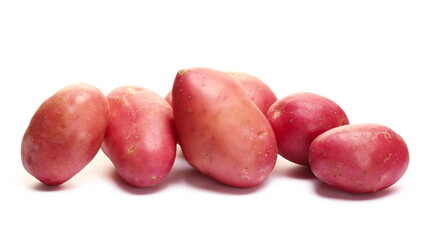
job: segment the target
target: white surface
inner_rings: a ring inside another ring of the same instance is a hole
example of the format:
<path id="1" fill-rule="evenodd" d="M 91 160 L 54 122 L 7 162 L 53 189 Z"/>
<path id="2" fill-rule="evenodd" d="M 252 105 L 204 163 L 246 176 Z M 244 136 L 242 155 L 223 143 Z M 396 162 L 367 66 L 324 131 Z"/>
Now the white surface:
<path id="1" fill-rule="evenodd" d="M 340 1 L 210 1 L 157 1 L 153 4 L 132 1 L 1 1 L 0 6 L 0 21 L 1 137 L 2 158 L 0 172 L 0 201 L 1 239 L 101 239 L 108 237 L 123 239 L 305 239 L 361 239 L 365 237 L 372 239 L 404 238 L 412 235 L 427 240 L 428 192 L 427 157 L 429 126 L 428 93 L 429 65 L 429 9 L 427 1 Z M 252 189 L 235 189 L 217 183 L 191 169 L 184 161 L 180 153 L 170 175 L 164 184 L 150 189 L 131 188 L 118 179 L 109 160 L 100 152 L 94 160 L 68 183 L 54 188 L 44 186 L 26 172 L 22 166 L 20 156 L 20 141 L 31 117 L 42 101 L 64 86 L 76 82 L 87 82 L 97 86 L 106 94 L 115 87 L 130 84 L 143 86 L 165 95 L 171 87 L 176 72 L 181 68 L 199 66 L 247 72 L 257 76 L 270 85 L 279 97 L 300 91 L 309 91 L 329 97 L 343 107 L 352 123 L 371 122 L 387 125 L 400 134 L 407 142 L 411 156 L 410 166 L 402 179 L 391 188 L 374 195 L 352 195 L 339 192 L 320 183 L 302 168 L 279 157 L 274 172 L 262 186 Z"/>

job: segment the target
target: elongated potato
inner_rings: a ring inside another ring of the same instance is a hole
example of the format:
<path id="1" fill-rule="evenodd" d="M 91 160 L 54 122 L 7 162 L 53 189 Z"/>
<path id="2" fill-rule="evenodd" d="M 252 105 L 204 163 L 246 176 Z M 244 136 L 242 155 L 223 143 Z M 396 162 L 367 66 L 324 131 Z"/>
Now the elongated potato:
<path id="1" fill-rule="evenodd" d="M 128 184 L 137 187 L 146 187 L 156 185 L 164 181 L 171 169 L 176 156 L 176 138 L 175 134 L 172 110 L 170 105 L 161 97 L 157 94 L 147 89 L 135 86 L 124 86 L 113 90 L 107 97 L 111 110 L 111 116 L 102 147 L 103 151 L 113 163 L 119 174 Z"/>
<path id="2" fill-rule="evenodd" d="M 43 102 L 34 115 L 22 139 L 21 152 L 22 162 L 25 169 L 32 175 L 43 183 L 50 185 L 58 185 L 63 183 L 70 179 L 89 163 L 94 157 L 100 148 L 109 118 L 109 107 L 106 98 L 100 90 L 93 86 L 81 83 L 68 86 L 64 88 Z"/>
<path id="3" fill-rule="evenodd" d="M 252 75 L 247 73 L 237 72 L 225 72 L 229 75 L 240 84 L 240 85 L 250 98 L 265 115 L 267 114 L 268 110 L 273 103 L 277 101 L 277 97 L 267 84 L 258 78 Z"/>
<path id="4" fill-rule="evenodd" d="M 225 184 L 237 187 L 251 187 L 261 184 L 271 172 L 275 164 L 277 155 L 277 147 L 274 133 L 269 123 L 262 112 L 252 102 L 237 82 L 228 75 L 222 72 L 207 68 L 192 68 L 178 71 L 172 91 L 174 117 L 180 144 L 185 157 L 189 164 L 204 173 Z"/>
<path id="5" fill-rule="evenodd" d="M 390 186 L 399 180 L 405 172 L 409 163 L 409 154 L 407 146 L 402 137 L 388 127 L 377 124 L 354 124 L 341 126 L 327 131 L 318 136 L 311 144 L 310 149 L 310 166 L 314 174 L 322 181 L 339 189 L 353 193 L 370 193 L 382 190 Z"/>

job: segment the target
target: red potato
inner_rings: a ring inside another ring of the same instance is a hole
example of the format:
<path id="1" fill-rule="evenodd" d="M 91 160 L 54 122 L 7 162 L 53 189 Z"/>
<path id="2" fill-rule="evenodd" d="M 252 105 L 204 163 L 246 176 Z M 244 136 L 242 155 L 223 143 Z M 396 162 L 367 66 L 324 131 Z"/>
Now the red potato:
<path id="1" fill-rule="evenodd" d="M 343 125 L 349 124 L 349 120 L 345 113 L 336 103 L 329 99 L 319 95 L 311 93 L 302 92 L 293 94 L 276 101 L 270 108 L 267 114 L 267 118 L 272 126 L 277 138 L 278 148 L 279 154 L 283 157 L 295 163 L 303 165 L 309 165 L 309 148 L 312 141 L 320 134 L 330 129 Z"/>
<path id="2" fill-rule="evenodd" d="M 135 86 L 124 86 L 113 90 L 107 97 L 111 110 L 111 118 L 105 136 L 102 147 L 103 151 L 112 162 L 120 176 L 129 184 L 136 187 L 145 187 L 157 185 L 165 180 L 172 168 L 176 155 L 176 139 L 174 127 L 173 115 L 171 106 L 159 95 L 147 89 Z"/>
<path id="3" fill-rule="evenodd" d="M 270 174 L 275 164 L 277 156 L 277 147 L 274 133 L 269 123 L 263 114 L 249 98 L 237 82 L 223 72 L 207 68 L 193 68 L 178 71 L 172 91 L 174 117 L 179 141 L 185 158 L 190 165 L 209 176 L 227 185 L 238 187 L 251 187 L 261 184 Z"/>
<path id="4" fill-rule="evenodd" d="M 22 162 L 25 169 L 32 175 L 43 183 L 49 185 L 59 185 L 65 182 L 74 176 L 90 162 L 94 158 L 102 143 L 103 138 L 109 119 L 109 107 L 106 98 L 100 90 L 93 86 L 81 83 L 71 85 L 64 88 L 43 102 L 34 115 L 22 139 L 21 152 Z"/>
<path id="5" fill-rule="evenodd" d="M 407 146 L 404 140 L 397 133 L 385 126 L 376 124 L 355 124 L 338 127 L 327 131 L 316 138 L 312 143 L 310 147 L 310 167 L 317 178 L 326 183 L 342 190 L 353 193 L 370 193 L 382 190 L 396 183 L 404 175 L 409 163 L 409 154 Z"/>
<path id="6" fill-rule="evenodd" d="M 278 100 L 273 91 L 270 89 L 268 85 L 258 78 L 252 75 L 246 73 L 238 72 L 225 72 L 230 76 L 240 84 L 240 85 L 250 98 L 265 115 L 267 114 L 268 110 L 273 103 Z"/>

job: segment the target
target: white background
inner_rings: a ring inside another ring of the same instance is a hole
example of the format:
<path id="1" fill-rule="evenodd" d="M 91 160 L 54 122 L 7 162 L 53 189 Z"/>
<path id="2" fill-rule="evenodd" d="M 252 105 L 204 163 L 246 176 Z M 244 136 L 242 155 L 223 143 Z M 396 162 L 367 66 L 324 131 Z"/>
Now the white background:
<path id="1" fill-rule="evenodd" d="M 366 237 L 370 239 L 407 238 L 411 235 L 423 239 L 428 238 L 428 172 L 429 96 L 429 7 L 426 1 L 153 1 L 84 1 L 0 1 L 0 54 L 1 106 L 0 143 L 2 155 L 0 169 L 0 239 L 102 239 L 108 237 L 119 239 L 264 239 L 360 239 Z M 35 110 L 48 97 L 66 85 L 77 82 L 87 82 L 98 87 L 106 94 L 116 87 L 133 84 L 149 88 L 164 96 L 171 88 L 176 72 L 182 68 L 197 66 L 251 73 L 266 82 L 280 98 L 292 93 L 302 91 L 314 92 L 330 98 L 343 107 L 352 123 L 370 122 L 384 124 L 400 134 L 407 142 L 411 156 L 409 168 L 403 178 L 392 187 L 377 194 L 355 195 L 340 192 L 320 183 L 306 169 L 279 157 L 273 174 L 262 186 L 251 189 L 237 189 L 222 185 L 198 173 L 187 165 L 179 151 L 175 165 L 165 183 L 151 189 L 136 189 L 125 184 L 118 178 L 110 161 L 100 152 L 90 164 L 68 182 L 58 187 L 45 187 L 23 169 L 20 157 L 21 138 Z"/>

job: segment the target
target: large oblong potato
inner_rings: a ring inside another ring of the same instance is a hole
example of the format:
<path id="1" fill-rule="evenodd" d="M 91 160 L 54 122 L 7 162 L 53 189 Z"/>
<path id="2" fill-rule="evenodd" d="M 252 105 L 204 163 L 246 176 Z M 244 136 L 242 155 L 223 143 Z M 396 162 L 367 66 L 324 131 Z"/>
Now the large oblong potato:
<path id="1" fill-rule="evenodd" d="M 80 83 L 65 87 L 43 102 L 32 118 L 22 140 L 21 151 L 22 162 L 25 169 L 32 175 L 43 183 L 49 185 L 58 185 L 63 183 L 70 179 L 89 163 L 94 157 L 100 148 L 109 119 L 109 108 L 107 100 L 103 93 L 95 87 L 84 83 Z"/>
<path id="2" fill-rule="evenodd" d="M 277 146 L 274 133 L 268 121 L 264 115 L 250 99 L 235 80 L 223 72 L 207 68 L 191 68 L 178 71 L 176 76 L 172 92 L 174 117 L 179 141 L 186 160 L 192 166 L 209 176 L 225 184 L 237 187 L 251 187 L 261 184 L 271 172 L 275 164 L 277 156 Z"/>
<path id="3" fill-rule="evenodd" d="M 406 144 L 403 138 L 398 134 L 386 126 L 377 124 L 353 124 L 351 125 L 346 125 L 331 129 L 321 134 L 311 143 L 309 160 L 311 169 L 316 176 L 322 181 L 339 189 L 353 193 L 368 193 L 377 192 L 391 186 L 401 178 L 407 169 L 409 162 L 409 152 Z"/>
<path id="4" fill-rule="evenodd" d="M 125 86 L 114 89 L 107 97 L 111 110 L 111 118 L 105 136 L 102 147 L 103 151 L 112 162 L 120 176 L 129 184 L 136 187 L 147 187 L 156 185 L 164 181 L 171 169 L 176 156 L 176 139 L 174 127 L 172 108 L 161 96 L 150 90 L 135 86 Z"/>

